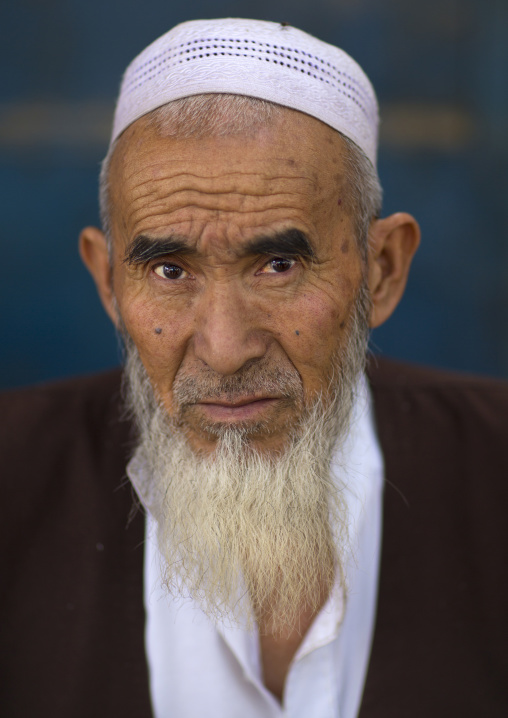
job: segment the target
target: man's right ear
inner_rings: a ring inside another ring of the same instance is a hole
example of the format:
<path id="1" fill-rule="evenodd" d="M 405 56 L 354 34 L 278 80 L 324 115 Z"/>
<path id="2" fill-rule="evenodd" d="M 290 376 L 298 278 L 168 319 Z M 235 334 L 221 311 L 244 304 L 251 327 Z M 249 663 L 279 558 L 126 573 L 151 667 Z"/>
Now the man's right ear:
<path id="1" fill-rule="evenodd" d="M 94 279 L 102 303 L 107 313 L 115 325 L 118 326 L 118 316 L 114 297 L 112 281 L 112 268 L 110 263 L 107 242 L 104 234 L 100 229 L 90 226 L 83 229 L 79 238 L 79 250 L 81 258 Z"/>

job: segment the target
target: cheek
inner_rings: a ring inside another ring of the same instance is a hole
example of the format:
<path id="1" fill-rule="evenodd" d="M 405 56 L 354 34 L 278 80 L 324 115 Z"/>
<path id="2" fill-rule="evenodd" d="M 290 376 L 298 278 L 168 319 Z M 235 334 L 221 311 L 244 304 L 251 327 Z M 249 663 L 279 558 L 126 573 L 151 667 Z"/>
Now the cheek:
<path id="1" fill-rule="evenodd" d="M 155 388 L 164 396 L 168 392 L 185 353 L 188 336 L 188 323 L 179 311 L 173 310 L 167 302 L 151 301 L 140 295 L 134 296 L 125 296 L 120 309 L 126 329 L 136 345 L 142 361 Z"/>
<path id="2" fill-rule="evenodd" d="M 331 362 L 334 355 L 343 340 L 348 317 L 352 303 L 332 301 L 325 295 L 307 293 L 302 295 L 292 306 L 286 317 L 280 317 L 285 327 L 281 331 L 281 343 L 289 357 L 299 372 L 307 390 L 318 390 L 328 382 Z"/>

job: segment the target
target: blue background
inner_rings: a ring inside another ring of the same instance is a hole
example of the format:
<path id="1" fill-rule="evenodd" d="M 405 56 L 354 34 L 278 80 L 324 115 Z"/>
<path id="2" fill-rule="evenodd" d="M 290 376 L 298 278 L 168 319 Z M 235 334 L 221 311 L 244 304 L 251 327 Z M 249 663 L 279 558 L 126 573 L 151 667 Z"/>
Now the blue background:
<path id="1" fill-rule="evenodd" d="M 180 4 L 155 0 L 3 0 L 0 9 L 0 173 L 2 270 L 0 284 L 1 327 L 0 386 L 7 387 L 100 369 L 118 364 L 118 343 L 77 254 L 77 238 L 82 225 L 98 223 L 97 178 L 99 163 L 106 150 L 113 105 L 123 68 L 146 45 L 177 22 L 200 17 L 240 16 L 288 22 L 342 47 L 360 62 L 377 89 L 383 118 L 379 167 L 385 194 L 384 214 L 403 209 L 414 214 L 421 223 L 423 238 L 405 297 L 392 319 L 373 335 L 373 347 L 384 354 L 435 365 L 508 377 L 508 78 L 508 3 L 503 0 L 347 0 L 211 2 L 192 0 Z"/>

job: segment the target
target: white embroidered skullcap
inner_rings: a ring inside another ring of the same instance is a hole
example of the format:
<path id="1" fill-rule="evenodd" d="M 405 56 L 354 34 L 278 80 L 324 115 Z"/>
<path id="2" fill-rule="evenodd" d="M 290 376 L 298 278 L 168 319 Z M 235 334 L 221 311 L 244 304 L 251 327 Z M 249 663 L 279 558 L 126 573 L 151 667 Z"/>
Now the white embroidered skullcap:
<path id="1" fill-rule="evenodd" d="M 173 100 L 193 95 L 211 93 L 230 93 L 263 99 L 300 111 L 317 118 L 353 140 L 375 166 L 377 145 L 378 109 L 373 87 L 360 66 L 345 52 L 293 27 L 272 22 L 243 19 L 192 20 L 178 25 L 152 43 L 131 62 L 124 75 L 115 113 L 111 143 L 133 122 L 150 111 Z"/>

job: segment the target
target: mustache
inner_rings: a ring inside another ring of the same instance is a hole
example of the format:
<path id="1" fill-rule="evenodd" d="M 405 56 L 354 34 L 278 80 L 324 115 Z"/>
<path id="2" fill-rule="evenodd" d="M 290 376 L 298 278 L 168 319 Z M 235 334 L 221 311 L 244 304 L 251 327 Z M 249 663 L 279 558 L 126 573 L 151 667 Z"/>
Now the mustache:
<path id="1" fill-rule="evenodd" d="M 223 400 L 232 402 L 247 396 L 274 397 L 299 401 L 303 401 L 303 383 L 297 370 L 292 366 L 280 367 L 273 362 L 260 359 L 249 362 L 238 372 L 230 376 L 219 375 L 207 367 L 202 367 L 196 372 L 190 373 L 186 371 L 179 372 L 176 376 L 173 385 L 173 396 L 177 405 L 181 408 L 204 401 Z"/>

